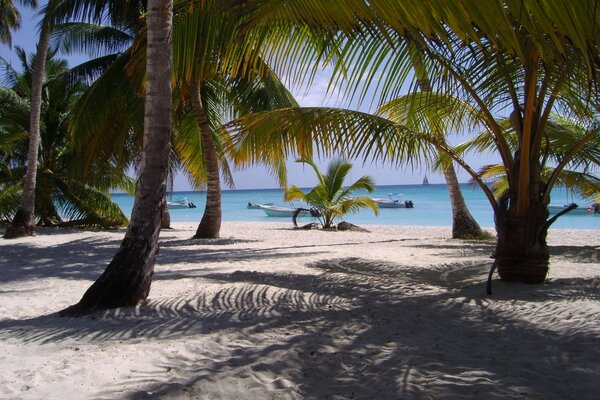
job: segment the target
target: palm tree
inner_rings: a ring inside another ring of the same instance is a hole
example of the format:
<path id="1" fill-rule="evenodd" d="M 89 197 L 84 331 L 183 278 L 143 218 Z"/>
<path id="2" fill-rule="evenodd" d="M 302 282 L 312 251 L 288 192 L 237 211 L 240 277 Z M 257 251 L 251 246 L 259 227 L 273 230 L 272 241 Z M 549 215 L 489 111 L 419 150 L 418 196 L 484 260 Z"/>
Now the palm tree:
<path id="1" fill-rule="evenodd" d="M 594 174 L 600 166 L 600 136 L 588 142 L 580 149 L 567 166 L 569 169 L 563 169 L 558 176 L 555 186 L 562 187 L 572 194 L 584 198 L 593 199 L 595 194 L 600 192 L 600 179 Z M 565 155 L 571 153 L 573 148 L 586 134 L 586 128 L 580 125 L 578 121 L 568 117 L 556 114 L 552 114 L 548 121 L 544 139 L 542 145 L 545 150 L 546 163 L 556 165 Z M 496 198 L 501 199 L 509 189 L 506 170 L 503 164 L 490 164 L 482 167 L 478 172 L 482 180 L 488 182 Z M 462 156 L 469 151 L 485 152 L 494 147 L 493 138 L 485 131 L 457 146 L 453 149 Z M 517 149 L 519 141 L 518 137 L 511 125 L 510 120 L 499 120 L 501 126 L 505 129 L 507 142 L 513 152 Z M 555 168 L 546 165 L 540 173 L 544 181 L 550 180 Z"/>
<path id="2" fill-rule="evenodd" d="M 426 143 L 448 154 L 471 175 L 485 193 L 494 211 L 498 236 L 495 261 L 502 280 L 532 283 L 542 282 L 547 274 L 549 255 L 546 237 L 548 228 L 547 207 L 552 189 L 560 173 L 580 149 L 600 132 L 597 116 L 600 109 L 598 98 L 598 52 L 600 13 L 594 12 L 596 1 L 588 0 L 577 2 L 563 0 L 546 3 L 525 0 L 518 2 L 499 0 L 482 3 L 472 0 L 452 2 L 394 2 L 375 0 L 367 2 L 346 0 L 334 7 L 353 10 L 351 14 L 337 13 L 322 1 L 319 15 L 311 17 L 308 9 L 290 6 L 272 11 L 269 23 L 276 26 L 277 21 L 302 20 L 313 25 L 342 31 L 347 47 L 342 68 L 337 68 L 338 80 L 348 78 L 346 87 L 350 96 L 356 94 L 364 98 L 369 87 L 376 87 L 380 104 L 398 95 L 408 75 L 409 59 L 407 51 L 424 51 L 431 85 L 436 92 L 452 95 L 478 107 L 485 127 L 492 136 L 508 175 L 509 189 L 505 197 L 497 202 L 490 190 L 469 165 L 434 135 L 418 134 L 387 125 L 367 124 L 362 116 L 356 115 L 353 122 L 364 124 L 353 127 L 354 137 L 323 138 L 333 152 L 350 149 L 356 154 L 368 154 L 373 157 L 412 158 L 417 147 Z M 587 133 L 576 143 L 571 153 L 564 154 L 548 181 L 542 180 L 541 173 L 544 162 L 542 143 L 550 111 L 557 107 L 584 121 Z M 518 149 L 512 153 L 496 117 L 502 114 L 509 117 L 520 139 Z M 338 126 L 340 114 L 330 113 L 319 126 Z"/>
<path id="3" fill-rule="evenodd" d="M 23 193 L 20 205 L 11 223 L 6 229 L 4 238 L 15 238 L 35 234 L 35 187 L 37 171 L 37 165 L 40 137 L 40 120 L 42 96 L 42 88 L 45 74 L 44 70 L 48 51 L 51 31 L 50 19 L 48 14 L 44 14 L 40 27 L 39 40 L 33 66 L 32 84 L 30 106 L 29 139 L 29 145 L 27 163 L 27 172 L 25 176 L 23 188 Z"/>
<path id="4" fill-rule="evenodd" d="M 364 190 L 371 192 L 375 190 L 375 186 L 371 177 L 363 176 L 348 187 L 343 186 L 345 179 L 352 168 L 351 164 L 341 159 L 335 159 L 330 162 L 326 174 L 321 173 L 316 164 L 311 160 L 302 159 L 297 161 L 310 165 L 317 175 L 318 183 L 309 193 L 305 193 L 299 188 L 292 185 L 285 190 L 285 201 L 300 200 L 304 201 L 318 210 L 321 216 L 319 218 L 324 229 L 331 228 L 334 220 L 350 213 L 356 213 L 362 208 L 371 208 L 377 216 L 379 209 L 377 204 L 372 198 L 364 196 L 355 196 L 355 191 Z"/>
<path id="5" fill-rule="evenodd" d="M 0 44 L 4 43 L 12 46 L 12 37 L 11 30 L 16 30 L 20 28 L 21 18 L 19 11 L 12 0 L 3 0 L 0 4 Z M 37 7 L 37 0 L 20 0 L 19 3 L 23 5 L 35 8 Z"/>
<path id="6" fill-rule="evenodd" d="M 131 187 L 130 179 L 119 170 L 114 168 L 104 160 L 97 160 L 98 172 L 93 178 L 81 175 L 67 128 L 72 105 L 86 88 L 81 82 L 69 82 L 64 74 L 67 70 L 65 61 L 49 58 L 46 67 L 48 81 L 44 88 L 41 118 L 43 122 L 40 136 L 42 145 L 39 154 L 36 188 L 36 215 L 43 225 L 99 225 L 105 227 L 125 224 L 127 220 L 117 205 L 111 200 L 108 190 L 119 186 L 124 189 Z M 18 73 L 5 63 L 8 72 L 6 81 L 12 81 L 12 88 L 0 88 L 0 97 L 4 106 L 0 113 L 0 124 L 5 127 L 6 138 L 24 136 L 29 118 L 29 98 L 32 69 L 23 51 L 17 47 L 17 52 L 21 59 L 24 72 Z M 18 204 L 15 200 L 20 197 L 27 153 L 27 140 L 23 137 L 20 141 L 18 147 L 8 148 L 3 158 L 9 167 L 0 171 L 4 185 L 0 190 L 0 198 L 5 199 L 5 203 L 0 202 L 0 214 L 6 217 L 14 215 Z M 63 217 L 68 218 L 67 222 L 63 222 Z"/>
<path id="7" fill-rule="evenodd" d="M 485 236 L 479 225 L 472 216 L 466 204 L 460 188 L 453 163 L 449 162 L 443 170 L 452 209 L 452 239 L 480 239 L 485 237 Z M 422 57 L 422 52 L 415 51 L 410 53 L 411 64 L 415 74 L 417 86 L 421 92 L 431 92 L 432 90 L 428 75 Z M 442 133 L 440 137 L 445 137 Z"/>
<path id="8" fill-rule="evenodd" d="M 248 59 L 254 59 L 256 50 L 247 50 L 255 44 L 246 45 L 238 31 L 244 20 L 241 13 L 220 1 L 211 1 L 191 9 L 182 9 L 174 23 L 175 126 L 172 140 L 175 163 L 183 166 L 197 187 L 205 186 L 207 191 L 206 206 L 194 238 L 215 238 L 219 236 L 221 221 L 221 169 L 227 184 L 232 182 L 224 151 L 228 137 L 222 135 L 222 125 L 226 120 L 249 112 L 296 105 L 293 97 L 263 59 L 258 57 L 256 64 L 244 71 L 238 66 L 232 67 L 226 59 L 229 53 L 241 53 Z M 144 35 L 142 31 L 135 41 L 95 82 L 79 104 L 73 126 L 74 132 L 83 132 L 77 141 L 83 143 L 88 152 L 119 158 L 125 163 L 135 159 L 129 151 L 123 153 L 121 143 L 137 143 L 138 149 L 142 142 L 137 136 L 140 131 L 142 82 L 137 78 L 145 74 L 140 59 L 144 53 Z M 71 28 L 63 41 L 68 44 L 93 42 L 97 38 L 76 36 L 78 32 Z M 249 64 L 248 60 L 240 61 Z"/>
<path id="9" fill-rule="evenodd" d="M 146 81 L 147 83 L 142 164 L 131 220 L 119 250 L 100 278 L 86 291 L 79 303 L 64 310 L 61 315 L 80 315 L 99 309 L 136 305 L 147 298 L 150 289 L 158 247 L 157 242 L 160 229 L 161 215 L 160 209 L 166 190 L 167 169 L 170 144 L 172 108 L 171 104 L 172 52 L 172 0 L 148 0 Z"/>

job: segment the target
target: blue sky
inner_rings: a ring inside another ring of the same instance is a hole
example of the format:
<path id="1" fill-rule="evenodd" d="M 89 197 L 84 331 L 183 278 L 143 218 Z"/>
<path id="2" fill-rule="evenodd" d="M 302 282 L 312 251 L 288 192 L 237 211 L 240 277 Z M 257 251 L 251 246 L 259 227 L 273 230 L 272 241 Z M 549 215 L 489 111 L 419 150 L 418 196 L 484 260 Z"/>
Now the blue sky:
<path id="1" fill-rule="evenodd" d="M 420 169 L 402 168 L 397 168 L 387 164 L 375 163 L 369 163 L 365 164 L 361 161 L 354 161 L 354 167 L 350 176 L 350 180 L 358 178 L 363 175 L 369 175 L 373 177 L 377 185 L 416 184 L 421 183 L 426 173 L 431 183 L 444 183 L 443 175 L 432 171 L 424 165 Z M 301 106 L 334 106 L 339 103 L 335 97 L 327 96 L 328 78 L 327 70 L 319 73 L 310 88 L 296 89 L 292 90 Z M 265 168 L 259 166 L 240 170 L 234 171 L 235 188 L 240 189 L 269 188 L 277 187 L 277 181 L 275 177 L 271 176 Z M 29 53 L 34 52 L 37 39 L 37 24 L 39 17 L 36 11 L 19 7 L 22 13 L 22 25 L 20 30 L 13 33 L 13 46 L 23 47 Z M 288 183 L 303 187 L 312 186 L 316 181 L 312 168 L 295 163 L 293 156 L 288 163 Z M 12 49 L 4 45 L 0 45 L 0 56 L 18 65 Z M 175 190 L 189 190 L 190 186 L 186 177 L 178 175 L 175 180 Z M 471 166 L 477 169 L 484 164 L 491 162 L 478 155 L 467 159 Z M 69 60 L 70 65 L 75 65 L 86 59 L 81 55 L 61 55 Z M 468 181 L 468 175 L 457 168 L 460 181 L 464 182 Z M 323 167 L 327 165 L 327 160 L 317 160 L 317 163 Z M 368 111 L 366 106 L 362 106 L 360 111 Z M 452 141 L 460 141 L 459 138 Z"/>

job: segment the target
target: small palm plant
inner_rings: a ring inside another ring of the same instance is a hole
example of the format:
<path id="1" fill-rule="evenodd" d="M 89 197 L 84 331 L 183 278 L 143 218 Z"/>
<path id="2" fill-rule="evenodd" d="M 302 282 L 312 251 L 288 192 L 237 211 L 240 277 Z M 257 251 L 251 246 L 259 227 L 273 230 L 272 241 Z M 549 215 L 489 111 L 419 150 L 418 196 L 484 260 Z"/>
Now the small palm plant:
<path id="1" fill-rule="evenodd" d="M 315 170 L 319 183 L 307 194 L 295 186 L 288 187 L 285 192 L 285 201 L 302 200 L 309 204 L 318 210 L 321 215 L 319 219 L 324 229 L 331 228 L 335 219 L 347 214 L 358 212 L 362 208 L 371 208 L 377 216 L 379 212 L 378 204 L 368 196 L 352 196 L 358 190 L 374 191 L 375 187 L 372 177 L 363 176 L 347 188 L 343 186 L 344 180 L 352 168 L 351 164 L 342 159 L 331 160 L 326 174 L 321 173 L 313 161 L 301 159 L 297 162 L 307 163 Z"/>

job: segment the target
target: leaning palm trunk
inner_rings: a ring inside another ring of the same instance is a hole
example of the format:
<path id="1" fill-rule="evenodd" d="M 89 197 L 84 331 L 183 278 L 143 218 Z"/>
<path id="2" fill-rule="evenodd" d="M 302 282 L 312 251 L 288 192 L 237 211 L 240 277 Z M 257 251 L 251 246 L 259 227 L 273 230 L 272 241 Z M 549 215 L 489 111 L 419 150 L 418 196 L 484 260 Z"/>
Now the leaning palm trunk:
<path id="1" fill-rule="evenodd" d="M 218 238 L 220 231 L 222 215 L 221 204 L 221 194 L 219 168 L 217 153 L 214 144 L 209 123 L 203 108 L 200 90 L 200 86 L 196 84 L 192 88 L 192 105 L 199 127 L 202 149 L 207 177 L 207 193 L 206 204 L 203 216 L 195 234 L 193 238 Z"/>
<path id="2" fill-rule="evenodd" d="M 172 0 L 149 0 L 147 22 L 148 26 L 147 67 L 147 87 L 145 104 L 144 135 L 141 172 L 138 182 L 134 206 L 130 223 L 126 234 L 117 253 L 100 278 L 88 289 L 79 303 L 63 311 L 60 315 L 79 315 L 102 309 L 136 305 L 147 298 L 150 288 L 158 246 L 157 244 L 161 221 L 161 205 L 165 194 L 171 129 L 171 76 L 172 66 L 171 46 Z"/>
<path id="3" fill-rule="evenodd" d="M 27 164 L 27 169 L 25 179 L 22 199 L 11 225 L 7 227 L 4 238 L 13 238 L 34 235 L 36 230 L 35 225 L 35 194 L 38 162 L 37 163 L 40 140 L 40 121 L 43 83 L 45 74 L 45 64 L 49 45 L 51 30 L 49 22 L 45 17 L 41 27 L 39 42 L 33 68 L 34 72 L 32 79 L 32 86 L 30 108 L 30 118 L 29 141 Z"/>
<path id="4" fill-rule="evenodd" d="M 480 227 L 471 214 L 465 202 L 459 184 L 454 167 L 451 163 L 444 171 L 447 187 L 449 193 L 452 211 L 452 239 L 475 239 L 482 238 L 484 235 Z"/>
<path id="5" fill-rule="evenodd" d="M 547 233 L 551 222 L 548 221 L 548 203 L 543 202 L 540 195 L 541 191 L 540 174 L 535 172 L 530 174 L 529 198 L 528 211 L 525 217 L 519 217 L 517 213 L 517 205 L 516 196 L 510 197 L 510 194 L 500 202 L 496 216 L 497 242 L 495 256 L 495 265 L 502 280 L 526 283 L 542 283 L 547 275 L 549 262 L 549 250 L 546 240 Z M 530 171 L 539 171 L 540 165 L 539 160 L 532 160 L 530 164 Z M 515 166 L 520 162 L 516 159 Z"/>
<path id="6" fill-rule="evenodd" d="M 444 169 L 444 175 L 449 193 L 452 211 L 452 239 L 476 239 L 483 238 L 483 233 L 480 227 L 471 214 L 464 200 L 452 162 L 448 167 Z M 420 54 L 414 51 L 411 55 L 411 61 L 414 72 L 418 75 L 417 83 L 421 92 L 432 92 L 431 83 Z"/>

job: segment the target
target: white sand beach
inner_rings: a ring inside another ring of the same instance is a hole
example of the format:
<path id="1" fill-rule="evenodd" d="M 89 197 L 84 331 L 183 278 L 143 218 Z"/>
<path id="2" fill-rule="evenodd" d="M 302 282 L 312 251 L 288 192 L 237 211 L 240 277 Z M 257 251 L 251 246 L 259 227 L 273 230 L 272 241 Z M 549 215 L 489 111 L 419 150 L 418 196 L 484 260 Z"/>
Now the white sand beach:
<path id="1" fill-rule="evenodd" d="M 552 253 L 550 277 L 544 285 L 505 284 L 494 278 L 494 295 L 485 296 L 485 284 L 494 242 L 450 241 L 450 228 L 383 226 L 369 226 L 370 233 L 291 230 L 291 223 L 224 223 L 220 240 L 191 240 L 196 224 L 178 222 L 173 230 L 162 231 L 154 280 L 148 302 L 134 309 L 119 309 L 82 318 L 60 318 L 56 312 L 78 301 L 82 294 L 102 272 L 116 251 L 125 231 L 97 232 L 41 228 L 37 237 L 0 241 L 0 399 L 446 399 L 469 398 L 502 399 L 597 399 L 600 392 L 600 230 L 550 230 L 549 241 Z"/>

